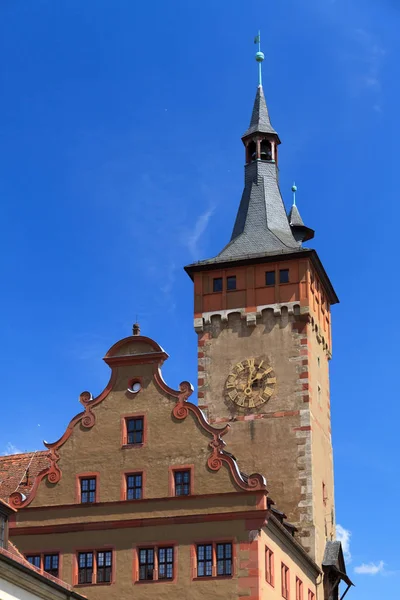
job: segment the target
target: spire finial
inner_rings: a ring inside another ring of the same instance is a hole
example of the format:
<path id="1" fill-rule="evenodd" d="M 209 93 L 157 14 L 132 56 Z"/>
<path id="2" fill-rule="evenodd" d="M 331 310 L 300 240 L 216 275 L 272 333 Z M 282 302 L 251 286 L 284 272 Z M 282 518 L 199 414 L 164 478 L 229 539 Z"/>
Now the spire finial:
<path id="1" fill-rule="evenodd" d="M 132 331 L 134 336 L 139 336 L 140 334 L 140 326 L 136 317 L 136 321 L 133 325 Z"/>
<path id="2" fill-rule="evenodd" d="M 255 57 L 257 62 L 258 62 L 259 68 L 259 87 L 262 87 L 262 63 L 264 60 L 265 56 L 263 52 L 261 50 L 261 37 L 260 30 L 255 38 L 253 43 L 258 44 L 258 52 L 257 52 Z"/>
<path id="3" fill-rule="evenodd" d="M 292 188 L 291 189 L 293 193 L 293 206 L 296 206 L 296 197 L 297 187 L 294 181 Z"/>

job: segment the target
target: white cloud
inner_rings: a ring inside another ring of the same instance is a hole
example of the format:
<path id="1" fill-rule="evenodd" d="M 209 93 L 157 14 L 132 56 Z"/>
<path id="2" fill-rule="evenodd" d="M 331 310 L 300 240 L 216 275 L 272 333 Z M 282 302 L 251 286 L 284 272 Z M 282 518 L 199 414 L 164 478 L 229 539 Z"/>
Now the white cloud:
<path id="1" fill-rule="evenodd" d="M 342 547 L 345 559 L 347 562 L 351 562 L 350 542 L 351 532 L 339 524 L 336 524 L 336 539 L 342 543 Z"/>
<path id="2" fill-rule="evenodd" d="M 376 564 L 372 562 L 367 564 L 364 563 L 354 568 L 355 573 L 360 574 L 375 575 L 384 571 L 384 563 L 385 562 L 381 561 L 380 562 Z"/>
<path id="3" fill-rule="evenodd" d="M 207 227 L 209 220 L 212 215 L 214 211 L 214 207 L 211 207 L 198 217 L 196 221 L 193 229 L 186 238 L 185 242 L 191 253 L 194 257 L 198 257 L 199 252 L 198 247 L 198 243 L 201 237 L 204 233 Z"/>
<path id="4" fill-rule="evenodd" d="M 10 455 L 19 454 L 23 453 L 23 451 L 10 442 L 8 442 L 4 454 L 6 455 Z"/>

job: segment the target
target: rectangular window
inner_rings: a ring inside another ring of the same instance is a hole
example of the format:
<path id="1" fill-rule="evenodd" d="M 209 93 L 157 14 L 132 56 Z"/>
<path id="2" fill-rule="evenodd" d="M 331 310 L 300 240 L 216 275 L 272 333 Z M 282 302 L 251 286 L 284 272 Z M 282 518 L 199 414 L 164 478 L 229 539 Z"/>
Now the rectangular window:
<path id="1" fill-rule="evenodd" d="M 142 473 L 137 473 L 133 474 L 126 475 L 126 496 L 127 500 L 136 500 L 142 498 Z"/>
<path id="2" fill-rule="evenodd" d="M 275 284 L 275 271 L 269 271 L 265 273 L 266 279 L 266 286 L 274 286 Z"/>
<path id="3" fill-rule="evenodd" d="M 142 548 L 138 549 L 139 572 L 138 577 L 139 581 L 168 580 L 172 580 L 174 577 L 174 546 L 169 546 L 167 547 L 162 547 Z"/>
<path id="4" fill-rule="evenodd" d="M 97 551 L 96 562 L 97 569 L 96 578 L 97 583 L 111 583 L 112 567 L 112 551 Z"/>
<path id="5" fill-rule="evenodd" d="M 297 577 L 296 578 L 296 600 L 303 600 L 303 584 L 301 580 Z"/>
<path id="6" fill-rule="evenodd" d="M 228 277 L 227 278 L 227 290 L 236 290 L 236 276 L 230 276 Z"/>
<path id="7" fill-rule="evenodd" d="M 82 552 L 78 554 L 78 584 L 92 584 L 93 568 L 93 552 Z"/>
<path id="8" fill-rule="evenodd" d="M 92 503 L 96 502 L 96 477 L 92 477 L 86 478 L 82 477 L 84 478 L 80 478 L 81 503 Z"/>
<path id="9" fill-rule="evenodd" d="M 4 548 L 5 546 L 6 527 L 7 517 L 3 515 L 0 515 L 0 548 Z"/>
<path id="10" fill-rule="evenodd" d="M 197 567 L 197 577 L 228 576 L 232 576 L 232 567 L 233 563 L 232 554 L 232 543 L 209 543 L 207 544 L 198 544 L 196 549 Z"/>
<path id="11" fill-rule="evenodd" d="M 185 496 L 190 495 L 191 491 L 191 474 L 190 470 L 184 470 L 180 471 L 174 471 L 175 496 Z"/>
<path id="12" fill-rule="evenodd" d="M 288 283 L 289 281 L 289 271 L 288 269 L 284 269 L 279 271 L 280 277 L 280 283 Z"/>
<path id="13" fill-rule="evenodd" d="M 220 278 L 214 278 L 213 281 L 213 292 L 222 292 L 223 288 L 223 280 L 220 276 Z"/>
<path id="14" fill-rule="evenodd" d="M 274 586 L 274 554 L 267 546 L 266 548 L 266 580 L 270 585 Z"/>
<path id="15" fill-rule="evenodd" d="M 146 549 L 139 549 L 139 580 L 143 581 L 146 580 L 154 580 L 154 548 L 148 548 Z"/>
<path id="16" fill-rule="evenodd" d="M 212 544 L 202 544 L 197 546 L 197 577 L 212 576 L 213 572 L 213 548 Z"/>
<path id="17" fill-rule="evenodd" d="M 282 597 L 286 599 L 287 600 L 289 600 L 289 569 L 287 566 L 282 563 L 281 566 L 281 579 Z"/>
<path id="18" fill-rule="evenodd" d="M 30 564 L 40 569 L 41 567 L 41 556 L 39 555 L 27 555 L 26 558 Z"/>
<path id="19" fill-rule="evenodd" d="M 59 574 L 59 555 L 57 554 L 44 554 L 43 566 L 44 570 L 44 571 L 57 578 L 58 578 Z"/>
<path id="20" fill-rule="evenodd" d="M 126 436 L 127 444 L 132 445 L 139 444 L 143 444 L 144 432 L 144 420 L 142 416 L 137 418 L 130 418 L 126 419 L 126 430 L 127 434 Z"/>
<path id="21" fill-rule="evenodd" d="M 315 594 L 310 590 L 308 590 L 308 600 L 315 600 Z"/>
<path id="22" fill-rule="evenodd" d="M 158 548 L 158 579 L 173 579 L 174 559 L 174 547 L 164 547 L 162 548 Z"/>
<path id="23" fill-rule="evenodd" d="M 216 549 L 217 567 L 217 576 L 228 576 L 232 575 L 232 543 L 222 543 L 217 545 Z"/>

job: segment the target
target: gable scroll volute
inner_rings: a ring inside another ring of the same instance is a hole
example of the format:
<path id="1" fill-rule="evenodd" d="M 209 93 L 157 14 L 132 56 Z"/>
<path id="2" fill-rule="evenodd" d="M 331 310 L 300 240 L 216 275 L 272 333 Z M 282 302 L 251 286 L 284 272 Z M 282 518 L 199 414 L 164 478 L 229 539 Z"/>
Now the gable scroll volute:
<path id="1" fill-rule="evenodd" d="M 176 392 L 169 388 L 165 390 L 165 384 L 161 379 L 163 386 L 164 391 L 176 397 L 177 401 L 172 411 L 173 416 L 178 420 L 182 420 L 186 419 L 190 411 L 203 429 L 212 436 L 209 446 L 212 450 L 207 460 L 207 465 L 211 471 L 219 471 L 224 463 L 227 465 L 236 484 L 242 489 L 248 491 L 256 491 L 260 490 L 267 491 L 265 478 L 260 473 L 255 473 L 249 476 L 240 471 L 235 457 L 224 449 L 226 443 L 222 438 L 229 432 L 230 428 L 229 424 L 219 429 L 214 427 L 208 422 L 200 408 L 187 400 L 193 390 L 191 384 L 185 381 L 180 384 L 180 391 Z M 157 374 L 161 378 L 161 373 Z"/>

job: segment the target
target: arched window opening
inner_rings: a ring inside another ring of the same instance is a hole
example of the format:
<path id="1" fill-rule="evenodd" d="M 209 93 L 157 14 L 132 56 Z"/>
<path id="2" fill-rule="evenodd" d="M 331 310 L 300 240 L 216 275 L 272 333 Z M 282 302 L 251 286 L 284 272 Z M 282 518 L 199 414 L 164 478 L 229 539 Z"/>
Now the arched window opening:
<path id="1" fill-rule="evenodd" d="M 271 143 L 267 140 L 262 140 L 261 143 L 261 160 L 266 161 L 271 161 L 272 159 L 272 150 Z"/>
<path id="2" fill-rule="evenodd" d="M 250 141 L 247 147 L 247 154 L 246 163 L 249 163 L 256 160 L 257 158 L 257 146 L 255 141 Z"/>

